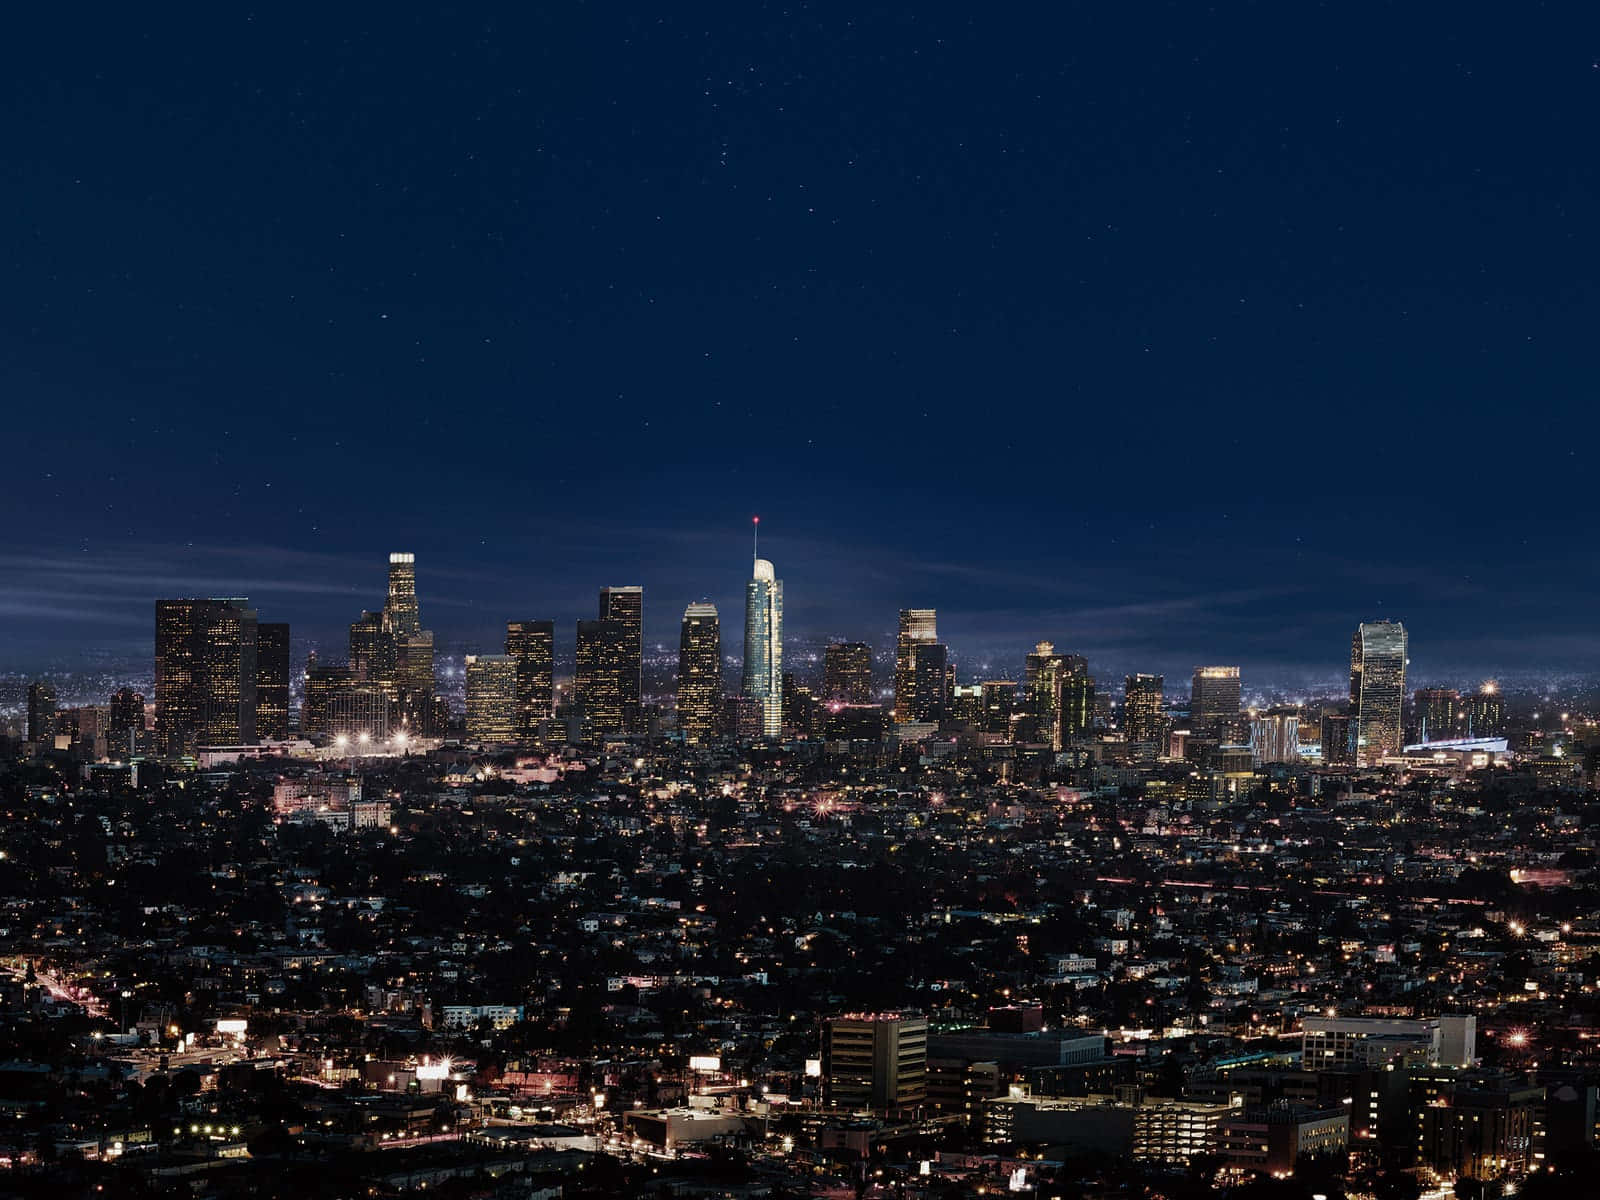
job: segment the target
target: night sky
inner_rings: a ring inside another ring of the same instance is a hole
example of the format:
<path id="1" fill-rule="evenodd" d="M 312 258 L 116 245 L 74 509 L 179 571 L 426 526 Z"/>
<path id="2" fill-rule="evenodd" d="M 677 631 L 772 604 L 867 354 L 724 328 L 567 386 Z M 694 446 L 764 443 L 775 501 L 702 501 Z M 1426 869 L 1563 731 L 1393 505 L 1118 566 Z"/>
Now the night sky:
<path id="1" fill-rule="evenodd" d="M 936 606 L 964 680 L 990 658 L 1012 667 L 1039 636 L 1090 656 L 1097 674 L 1239 661 L 1251 679 L 1343 670 L 1359 619 L 1404 618 L 1416 674 L 1600 669 L 1596 608 L 1600 19 L 1591 5 L 1304 4 L 770 5 L 305 6 L 30 6 L 1 37 L 0 389 L 5 409 L 0 669 L 99 651 L 148 654 L 155 596 L 241 593 L 309 638 L 328 638 L 382 595 L 388 550 L 416 551 L 424 619 L 452 647 L 495 650 L 506 618 L 557 617 L 563 653 L 601 584 L 644 583 L 648 641 L 673 642 L 687 601 L 717 601 L 728 651 L 738 654 L 751 513 L 785 584 L 790 634 L 880 637 L 903 605 Z"/>

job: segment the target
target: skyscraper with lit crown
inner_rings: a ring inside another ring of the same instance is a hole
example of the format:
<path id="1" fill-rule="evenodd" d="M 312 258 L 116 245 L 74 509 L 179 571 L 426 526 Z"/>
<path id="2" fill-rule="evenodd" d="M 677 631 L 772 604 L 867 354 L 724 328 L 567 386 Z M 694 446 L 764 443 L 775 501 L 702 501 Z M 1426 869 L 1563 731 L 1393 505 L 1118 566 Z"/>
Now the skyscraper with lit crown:
<path id="1" fill-rule="evenodd" d="M 761 706 L 761 727 L 765 738 L 779 738 L 782 730 L 782 582 L 776 578 L 773 564 L 767 560 L 755 557 L 752 576 L 747 585 L 743 695 Z"/>

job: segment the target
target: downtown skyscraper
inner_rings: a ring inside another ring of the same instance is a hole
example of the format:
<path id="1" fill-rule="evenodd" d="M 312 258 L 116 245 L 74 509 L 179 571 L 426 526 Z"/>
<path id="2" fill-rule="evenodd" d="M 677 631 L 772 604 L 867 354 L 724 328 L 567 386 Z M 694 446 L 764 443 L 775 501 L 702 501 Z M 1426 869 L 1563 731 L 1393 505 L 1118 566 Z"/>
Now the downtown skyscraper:
<path id="1" fill-rule="evenodd" d="M 680 638 L 677 708 L 679 727 L 687 743 L 703 742 L 716 732 L 722 704 L 720 617 L 714 604 L 698 602 L 688 605 L 683 616 Z"/>
<path id="2" fill-rule="evenodd" d="M 257 741 L 257 612 L 242 598 L 157 600 L 155 607 L 155 690 L 157 743 L 160 754 L 173 756 L 191 753 L 197 745 L 249 745 Z"/>
<path id="3" fill-rule="evenodd" d="M 1402 720 L 1408 647 L 1406 630 L 1399 621 L 1362 622 L 1352 640 L 1350 684 L 1351 739 L 1357 766 L 1373 765 L 1384 758 L 1399 755 L 1403 747 Z"/>
<path id="4" fill-rule="evenodd" d="M 776 578 L 773 563 L 756 556 L 751 579 L 747 583 L 745 626 L 745 645 L 742 693 L 747 700 L 760 706 L 760 727 L 765 738 L 776 739 L 782 734 L 782 619 L 783 599 L 782 582 Z"/>
<path id="5" fill-rule="evenodd" d="M 554 622 L 549 620 L 508 622 L 504 653 L 516 660 L 519 719 L 519 735 L 524 741 L 537 735 L 540 723 L 553 716 L 554 638 Z"/>
<path id="6" fill-rule="evenodd" d="M 642 722 L 643 588 L 637 585 L 604 587 L 599 597 L 599 617 L 601 621 L 616 622 L 621 631 L 624 658 L 617 679 L 621 709 L 621 728 L 629 732 L 639 732 Z"/>
<path id="7" fill-rule="evenodd" d="M 895 722 L 904 723 L 920 719 L 916 714 L 924 710 L 926 706 L 918 700 L 918 646 L 937 643 L 937 626 L 936 609 L 901 609 L 899 616 L 894 683 L 895 689 Z"/>

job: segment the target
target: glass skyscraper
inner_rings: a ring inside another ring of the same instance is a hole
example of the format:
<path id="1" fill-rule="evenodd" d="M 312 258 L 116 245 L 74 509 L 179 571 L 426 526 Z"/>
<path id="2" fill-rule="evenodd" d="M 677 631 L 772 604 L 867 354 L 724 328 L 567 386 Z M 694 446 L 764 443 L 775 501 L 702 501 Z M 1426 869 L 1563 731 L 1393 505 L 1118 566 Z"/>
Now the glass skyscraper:
<path id="1" fill-rule="evenodd" d="M 779 738 L 782 727 L 782 582 L 776 579 L 773 563 L 757 557 L 747 589 L 743 693 L 746 698 L 761 704 L 761 729 L 766 738 Z"/>
<path id="2" fill-rule="evenodd" d="M 1353 739 L 1357 765 L 1368 765 L 1402 752 L 1402 715 L 1408 647 L 1405 627 L 1398 621 L 1362 622 L 1352 641 L 1350 688 L 1350 716 L 1354 726 Z"/>

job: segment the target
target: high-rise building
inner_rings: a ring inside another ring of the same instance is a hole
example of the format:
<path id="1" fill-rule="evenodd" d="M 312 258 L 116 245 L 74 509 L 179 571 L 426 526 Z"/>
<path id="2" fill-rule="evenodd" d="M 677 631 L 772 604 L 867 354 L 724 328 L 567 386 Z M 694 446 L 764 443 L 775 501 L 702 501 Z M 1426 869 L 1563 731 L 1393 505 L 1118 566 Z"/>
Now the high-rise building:
<path id="1" fill-rule="evenodd" d="M 681 623 L 677 702 L 678 724 L 687 742 L 699 743 L 714 735 L 721 717 L 722 701 L 722 661 L 719 617 L 716 607 L 710 603 L 692 603 L 687 606 Z"/>
<path id="2" fill-rule="evenodd" d="M 1467 723 L 1469 737 L 1494 737 L 1503 735 L 1506 730 L 1506 706 L 1495 681 L 1487 681 L 1480 687 L 1479 691 L 1469 698 L 1467 705 Z"/>
<path id="3" fill-rule="evenodd" d="M 895 686 L 895 720 L 901 723 L 917 720 L 912 714 L 917 709 L 914 647 L 919 643 L 937 641 L 936 609 L 901 609 L 899 616 L 899 626 L 896 645 Z"/>
<path id="4" fill-rule="evenodd" d="M 633 672 L 638 661 L 633 655 L 633 633 L 623 621 L 603 619 L 577 622 L 575 671 L 573 688 L 574 698 L 581 708 L 592 735 L 603 737 L 623 731 L 625 727 L 625 678 Z"/>
<path id="5" fill-rule="evenodd" d="M 1399 755 L 1402 749 L 1402 716 L 1407 658 L 1407 633 L 1399 621 L 1362 622 L 1354 635 L 1351 656 L 1350 697 L 1356 765 L 1363 766 L 1373 764 L 1384 758 Z"/>
<path id="6" fill-rule="evenodd" d="M 604 587 L 600 593 L 599 616 L 601 621 L 617 621 L 624 631 L 626 657 L 619 676 L 622 712 L 622 728 L 630 732 L 638 732 L 642 723 L 643 588 L 638 586 Z"/>
<path id="7" fill-rule="evenodd" d="M 928 1020 L 899 1013 L 863 1013 L 829 1018 L 824 1022 L 821 1061 L 824 1104 L 835 1109 L 885 1113 L 917 1107 L 926 1099 Z"/>
<path id="8" fill-rule="evenodd" d="M 1251 747 L 1255 764 L 1296 762 L 1300 759 L 1298 734 L 1300 711 L 1295 705 L 1270 708 L 1255 714 L 1252 720 L 1252 734 Z"/>
<path id="9" fill-rule="evenodd" d="M 1446 688 L 1419 688 L 1414 692 L 1413 707 L 1417 742 L 1449 740 L 1458 736 L 1465 721 L 1466 709 L 1457 690 Z"/>
<path id="10" fill-rule="evenodd" d="M 782 640 L 783 588 L 770 561 L 755 556 L 751 578 L 747 583 L 742 694 L 748 701 L 759 705 L 762 736 L 769 739 L 780 738 L 783 730 L 783 685 Z"/>
<path id="11" fill-rule="evenodd" d="M 407 552 L 389 554 L 389 592 L 383 611 L 389 629 L 398 636 L 415 634 L 421 630 L 415 575 L 415 554 Z"/>
<path id="12" fill-rule="evenodd" d="M 1190 728 L 1203 736 L 1225 740 L 1231 737 L 1240 720 L 1241 704 L 1241 687 L 1240 668 L 1236 666 L 1200 666 L 1195 668 L 1192 680 L 1190 707 Z"/>
<path id="13" fill-rule="evenodd" d="M 1092 721 L 1093 685 L 1087 674 L 1087 660 L 1081 656 L 1057 653 L 1052 642 L 1042 640 L 1025 659 L 1023 689 L 1029 715 L 1036 719 L 1036 736 L 1048 739 L 1056 751 L 1088 729 Z"/>
<path id="14" fill-rule="evenodd" d="M 466 731 L 468 741 L 480 744 L 510 743 L 518 740 L 520 724 L 520 706 L 518 700 L 518 659 L 509 655 L 468 655 L 465 659 L 466 689 Z"/>
<path id="15" fill-rule="evenodd" d="M 985 732 L 992 734 L 1009 734 L 1013 715 L 1017 710 L 1017 683 L 1012 680 L 991 680 L 981 683 L 982 726 Z"/>
<path id="16" fill-rule="evenodd" d="M 1096 694 L 1094 680 L 1085 672 L 1072 671 L 1061 679 L 1056 714 L 1055 744 L 1058 749 L 1088 733 L 1093 726 L 1095 718 Z"/>
<path id="17" fill-rule="evenodd" d="M 389 555 L 389 592 L 379 620 L 380 635 L 374 646 L 377 659 L 364 677 L 380 683 L 400 706 L 400 722 L 414 728 L 421 728 L 435 690 L 433 633 L 421 627 L 415 573 L 415 554 L 408 552 L 394 552 Z M 356 665 L 355 651 L 352 646 L 352 665 Z"/>
<path id="18" fill-rule="evenodd" d="M 916 722 L 938 722 L 946 716 L 951 683 L 947 647 L 941 642 L 917 641 L 910 646 L 912 691 L 908 704 L 910 720 Z"/>
<path id="19" fill-rule="evenodd" d="M 53 684 L 42 680 L 37 680 L 29 684 L 27 691 L 27 741 L 36 743 L 52 741 L 54 736 L 57 702 L 57 693 Z"/>
<path id="20" fill-rule="evenodd" d="M 870 704 L 874 702 L 872 675 L 872 656 L 870 646 L 861 642 L 837 642 L 828 644 L 824 651 L 824 700 L 848 704 Z"/>
<path id="21" fill-rule="evenodd" d="M 190 754 L 197 745 L 242 745 L 256 742 L 257 615 L 245 599 L 176 599 L 155 602 L 155 684 L 157 745 L 162 755 Z"/>
<path id="22" fill-rule="evenodd" d="M 289 732 L 290 666 L 290 636 L 288 623 L 257 623 L 257 736 L 265 740 L 285 740 Z"/>
<path id="23" fill-rule="evenodd" d="M 1163 744 L 1165 739 L 1164 679 L 1162 675 L 1139 673 L 1125 676 L 1123 726 L 1127 740 L 1131 744 Z"/>
<path id="24" fill-rule="evenodd" d="M 397 676 L 397 649 L 395 637 L 388 628 L 382 612 L 364 610 L 358 620 L 349 626 L 348 661 L 355 678 L 379 687 L 393 699 L 397 699 L 399 692 Z"/>
<path id="25" fill-rule="evenodd" d="M 129 687 L 123 687 L 112 693 L 109 701 L 108 734 L 112 739 L 120 739 L 119 744 L 125 746 L 127 734 L 146 730 L 144 695 Z M 258 725 L 259 721 L 259 704 L 258 700 Z"/>
<path id="26" fill-rule="evenodd" d="M 355 682 L 353 673 L 348 666 L 339 664 L 319 664 L 313 652 L 308 661 L 304 682 L 300 723 L 300 729 L 303 735 L 333 735 L 333 703 L 336 696 L 351 689 Z"/>
<path id="27" fill-rule="evenodd" d="M 1322 761 L 1327 766 L 1353 766 L 1356 761 L 1354 742 L 1355 721 L 1348 713 L 1324 712 L 1320 720 L 1320 750 Z"/>
<path id="28" fill-rule="evenodd" d="M 551 717 L 554 711 L 553 679 L 554 675 L 554 621 L 510 621 L 507 626 L 505 653 L 516 660 L 518 681 L 519 737 L 527 741 L 537 734 L 540 724 Z"/>

